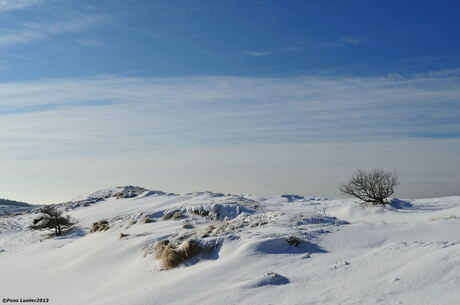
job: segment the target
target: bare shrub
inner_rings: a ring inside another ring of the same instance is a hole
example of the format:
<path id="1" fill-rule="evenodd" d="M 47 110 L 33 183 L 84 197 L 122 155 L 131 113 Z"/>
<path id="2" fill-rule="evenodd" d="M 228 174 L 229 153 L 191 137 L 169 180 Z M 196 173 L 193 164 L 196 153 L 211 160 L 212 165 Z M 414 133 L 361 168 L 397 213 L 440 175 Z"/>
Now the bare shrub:
<path id="1" fill-rule="evenodd" d="M 58 236 L 61 235 L 67 231 L 74 226 L 76 222 L 68 215 L 63 215 L 62 211 L 53 206 L 44 206 L 40 211 L 41 215 L 33 220 L 33 224 L 29 226 L 30 229 L 37 230 L 54 230 L 54 235 Z"/>
<path id="2" fill-rule="evenodd" d="M 394 172 L 390 172 L 379 169 L 374 169 L 370 171 L 357 170 L 353 175 L 349 181 L 340 187 L 340 191 L 345 194 L 355 197 L 365 202 L 376 204 L 384 205 L 388 203 L 388 197 L 394 193 L 394 189 L 399 183 L 397 174 Z"/>
<path id="3" fill-rule="evenodd" d="M 285 238 L 288 244 L 292 246 L 299 247 L 302 242 L 303 241 L 299 238 L 295 236 L 288 236 L 290 237 Z"/>
<path id="4" fill-rule="evenodd" d="M 106 231 L 107 230 L 110 228 L 108 220 L 101 220 L 97 222 L 95 222 L 93 223 L 91 228 L 90 233 Z"/>
<path id="5" fill-rule="evenodd" d="M 193 240 L 188 240 L 183 243 L 179 248 L 170 243 L 169 240 L 163 240 L 158 242 L 157 242 L 154 248 L 154 254 L 155 258 L 161 261 L 163 269 L 172 269 L 176 267 L 186 260 L 193 257 L 197 256 L 201 254 L 209 249 L 197 241 Z"/>

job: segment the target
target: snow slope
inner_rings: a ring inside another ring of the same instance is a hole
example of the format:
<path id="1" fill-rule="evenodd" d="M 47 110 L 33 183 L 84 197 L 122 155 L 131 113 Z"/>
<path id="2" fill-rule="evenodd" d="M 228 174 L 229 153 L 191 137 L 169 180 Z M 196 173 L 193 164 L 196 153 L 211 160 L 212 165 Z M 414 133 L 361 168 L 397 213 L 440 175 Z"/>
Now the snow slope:
<path id="1" fill-rule="evenodd" d="M 47 238 L 44 233 L 26 229 L 36 215 L 28 214 L 0 218 L 0 298 L 50 298 L 49 304 L 133 304 L 391 304 L 460 304 L 460 197 L 453 197 L 403 201 L 395 199 L 389 207 L 364 207 L 351 200 L 336 200 L 287 194 L 270 198 L 202 192 L 180 195 L 129 186 L 100 191 L 59 206 L 79 221 L 77 228 L 63 237 Z M 176 244 L 191 238 L 198 241 L 215 243 L 213 251 L 186 261 L 175 269 L 165 270 L 152 253 L 156 242 L 167 239 Z M 92 223 L 103 219 L 109 220 L 110 229 L 103 232 L 89 233 Z M 129 235 L 120 239 L 120 233 Z"/>
<path id="2" fill-rule="evenodd" d="M 22 202 L 15 201 L 13 200 L 1 199 L 0 197 L 0 216 L 13 214 L 25 211 L 34 208 L 34 206 L 30 204 Z"/>

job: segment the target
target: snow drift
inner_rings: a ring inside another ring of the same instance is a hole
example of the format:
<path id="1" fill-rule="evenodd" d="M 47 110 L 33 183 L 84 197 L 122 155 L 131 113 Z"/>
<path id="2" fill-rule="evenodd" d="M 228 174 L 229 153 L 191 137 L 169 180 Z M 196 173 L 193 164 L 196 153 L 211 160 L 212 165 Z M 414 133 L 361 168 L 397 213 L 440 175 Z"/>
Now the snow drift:
<path id="1" fill-rule="evenodd" d="M 357 204 L 352 200 L 338 200 L 289 194 L 272 197 L 261 197 L 202 192 L 180 195 L 130 186 L 99 191 L 58 206 L 79 221 L 74 230 L 63 236 L 48 238 L 45 233 L 29 231 L 28 227 L 35 216 L 35 211 L 0 217 L 0 298 L 48 298 L 52 304 L 260 304 L 458 304 L 460 249 L 460 197 L 454 197 L 414 200 L 395 200 L 387 207 L 368 207 Z M 174 263 L 165 268 L 163 258 L 173 254 Z M 94 223 L 104 223 L 104 230 L 91 230 Z"/>

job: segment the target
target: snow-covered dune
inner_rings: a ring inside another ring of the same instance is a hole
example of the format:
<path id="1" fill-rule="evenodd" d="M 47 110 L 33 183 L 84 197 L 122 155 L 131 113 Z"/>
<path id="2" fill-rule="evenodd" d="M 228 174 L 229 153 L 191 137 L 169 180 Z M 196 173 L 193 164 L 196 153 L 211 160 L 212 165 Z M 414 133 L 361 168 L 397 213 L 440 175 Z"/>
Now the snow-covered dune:
<path id="1" fill-rule="evenodd" d="M 33 205 L 27 203 L 15 201 L 13 200 L 1 199 L 0 197 L 0 216 L 13 214 L 25 211 L 30 209 L 34 207 Z"/>
<path id="2" fill-rule="evenodd" d="M 69 305 L 100 304 L 296 304 L 459 304 L 460 270 L 460 197 L 453 197 L 416 200 L 395 200 L 387 207 L 362 206 L 351 200 L 340 200 L 287 194 L 274 197 L 261 197 L 202 192 L 180 195 L 130 186 L 99 191 L 58 206 L 78 221 L 77 227 L 63 236 L 48 238 L 45 233 L 27 229 L 37 214 L 31 213 L 0 218 L 0 298 L 49 298 L 49 304 Z M 195 242 L 207 250 L 184 261 L 174 268 L 165 270 L 164 262 L 154 257 L 160 243 L 166 243 L 180 250 L 188 240 Z M 110 229 L 90 234 L 92 223 L 107 219 Z"/>

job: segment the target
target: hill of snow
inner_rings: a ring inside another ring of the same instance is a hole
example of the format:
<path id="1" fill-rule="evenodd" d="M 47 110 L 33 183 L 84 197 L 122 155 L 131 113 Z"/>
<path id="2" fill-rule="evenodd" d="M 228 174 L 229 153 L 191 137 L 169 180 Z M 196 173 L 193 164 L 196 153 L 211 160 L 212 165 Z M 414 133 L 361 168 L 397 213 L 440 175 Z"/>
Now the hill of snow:
<path id="1" fill-rule="evenodd" d="M 35 206 L 27 203 L 12 200 L 2 199 L 0 198 L 0 216 L 3 215 L 8 215 L 17 213 L 25 211 L 34 207 Z"/>
<path id="2" fill-rule="evenodd" d="M 79 305 L 84 304 L 122 304 L 126 305 L 155 304 L 359 304 L 459 304 L 460 270 L 460 197 L 407 200 L 394 199 L 388 207 L 362 206 L 349 199 L 340 200 L 287 194 L 273 197 L 262 197 L 202 192 L 180 195 L 131 186 L 100 191 L 57 206 L 79 221 L 77 226 L 65 236 L 48 238 L 44 232 L 30 231 L 28 227 L 37 213 L 0 217 L 0 298 L 49 298 L 49 304 Z M 192 243 L 206 250 L 189 257 L 175 268 L 167 269 L 158 253 L 159 245 L 180 251 Z M 110 229 L 90 234 L 92 223 L 107 220 Z"/>

